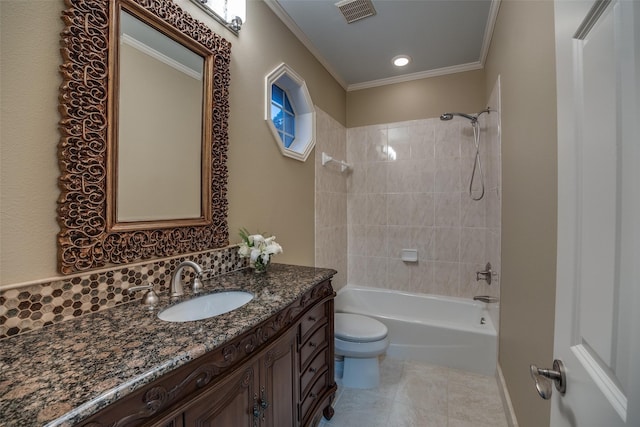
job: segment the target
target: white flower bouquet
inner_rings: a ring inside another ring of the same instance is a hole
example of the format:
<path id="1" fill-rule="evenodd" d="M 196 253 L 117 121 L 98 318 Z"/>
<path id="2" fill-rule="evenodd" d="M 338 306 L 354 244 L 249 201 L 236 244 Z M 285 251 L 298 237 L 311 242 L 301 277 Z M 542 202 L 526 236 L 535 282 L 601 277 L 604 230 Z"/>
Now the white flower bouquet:
<path id="1" fill-rule="evenodd" d="M 248 231 L 245 228 L 241 229 L 239 234 L 242 240 L 239 246 L 238 254 L 241 258 L 250 258 L 250 266 L 255 269 L 256 272 L 264 272 L 269 264 L 272 256 L 283 252 L 282 248 L 275 240 L 275 236 L 265 238 L 263 235 L 259 234 L 250 235 Z"/>

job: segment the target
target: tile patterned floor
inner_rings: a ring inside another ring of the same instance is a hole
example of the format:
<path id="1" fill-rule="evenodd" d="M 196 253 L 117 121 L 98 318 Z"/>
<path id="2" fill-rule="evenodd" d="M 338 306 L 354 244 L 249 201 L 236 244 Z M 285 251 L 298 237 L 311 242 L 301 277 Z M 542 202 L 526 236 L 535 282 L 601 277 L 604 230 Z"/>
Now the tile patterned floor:
<path id="1" fill-rule="evenodd" d="M 379 388 L 370 390 L 357 390 L 339 386 L 335 407 L 335 416 L 329 421 L 323 420 L 318 427 L 353 427 L 357 426 L 378 427 L 508 427 L 495 377 L 485 376 L 423 363 L 397 360 L 387 358 L 381 362 L 381 383 Z"/>

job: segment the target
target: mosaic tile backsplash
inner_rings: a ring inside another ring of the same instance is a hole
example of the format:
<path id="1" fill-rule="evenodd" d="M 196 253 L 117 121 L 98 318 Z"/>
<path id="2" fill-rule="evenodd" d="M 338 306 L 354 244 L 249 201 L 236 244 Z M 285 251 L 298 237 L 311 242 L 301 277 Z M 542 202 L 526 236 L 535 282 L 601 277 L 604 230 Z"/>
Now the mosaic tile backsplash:
<path id="1" fill-rule="evenodd" d="M 205 278 L 216 276 L 246 267 L 246 260 L 237 256 L 237 246 L 231 246 L 226 248 L 141 263 L 131 264 L 93 272 L 86 272 L 45 282 L 40 281 L 14 289 L 0 290 L 0 339 L 41 328 L 45 326 L 140 299 L 146 291 L 140 291 L 130 295 L 126 290 L 133 286 L 153 284 L 155 292 L 159 294 L 169 291 L 172 273 L 182 261 L 193 260 L 207 270 L 211 270 Z M 192 281 L 193 273 L 191 269 L 185 269 L 183 277 L 185 283 Z"/>

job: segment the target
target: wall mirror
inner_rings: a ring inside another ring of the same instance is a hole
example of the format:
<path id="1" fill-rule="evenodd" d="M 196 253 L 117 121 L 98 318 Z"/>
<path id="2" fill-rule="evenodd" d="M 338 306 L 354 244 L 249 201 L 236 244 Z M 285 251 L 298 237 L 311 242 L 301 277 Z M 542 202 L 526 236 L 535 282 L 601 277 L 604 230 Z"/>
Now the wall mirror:
<path id="1" fill-rule="evenodd" d="M 228 245 L 226 186 L 227 127 L 229 110 L 228 102 L 230 43 L 190 16 L 169 0 L 149 2 L 142 0 L 87 1 L 65 0 L 68 8 L 61 16 L 66 26 L 62 34 L 63 80 L 60 91 L 61 139 L 59 147 L 60 177 L 58 256 L 60 271 L 65 274 L 112 265 L 221 247 Z"/>
<path id="2" fill-rule="evenodd" d="M 208 175 L 207 151 L 210 144 L 210 114 L 204 114 L 204 94 L 208 94 L 211 82 L 203 54 L 185 46 L 187 41 L 180 35 L 179 42 L 157 30 L 125 9 L 121 9 L 118 16 L 119 22 L 117 60 L 112 88 L 113 108 L 111 134 L 112 152 L 109 175 L 113 177 L 113 191 L 107 191 L 113 198 L 108 201 L 109 229 L 148 228 L 150 222 L 155 221 L 159 227 L 183 219 L 188 223 L 208 223 L 211 219 L 207 204 L 209 188 L 206 184 Z"/>

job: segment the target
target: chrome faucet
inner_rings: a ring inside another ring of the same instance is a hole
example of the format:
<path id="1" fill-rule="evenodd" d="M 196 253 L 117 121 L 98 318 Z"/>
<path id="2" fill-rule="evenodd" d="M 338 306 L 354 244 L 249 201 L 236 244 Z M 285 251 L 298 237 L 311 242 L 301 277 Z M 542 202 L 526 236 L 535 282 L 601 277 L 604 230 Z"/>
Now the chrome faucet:
<path id="1" fill-rule="evenodd" d="M 192 261 L 187 260 L 179 264 L 175 271 L 172 279 L 171 284 L 170 297 L 178 297 L 184 295 L 184 292 L 181 279 L 181 275 L 182 271 L 185 267 L 192 267 L 195 273 L 195 277 L 192 285 L 193 293 L 197 293 L 201 291 L 203 286 L 200 279 L 203 273 L 205 272 L 200 265 Z"/>

